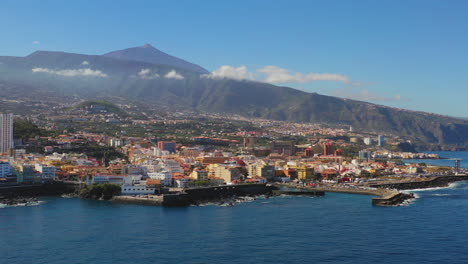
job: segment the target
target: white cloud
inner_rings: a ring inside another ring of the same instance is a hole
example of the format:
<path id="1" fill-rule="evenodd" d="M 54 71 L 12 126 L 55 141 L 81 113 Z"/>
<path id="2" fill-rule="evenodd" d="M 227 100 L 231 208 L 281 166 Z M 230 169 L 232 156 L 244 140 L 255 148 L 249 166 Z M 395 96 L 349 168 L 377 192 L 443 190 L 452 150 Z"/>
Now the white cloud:
<path id="1" fill-rule="evenodd" d="M 103 77 L 107 77 L 108 75 L 99 70 L 93 70 L 89 68 L 83 69 L 74 69 L 56 70 L 45 68 L 34 68 L 33 67 L 32 72 L 37 73 L 45 73 L 57 75 L 70 77 L 81 76 L 86 76 Z"/>
<path id="2" fill-rule="evenodd" d="M 333 94 L 334 96 L 362 101 L 377 102 L 407 101 L 411 101 L 409 98 L 403 97 L 399 94 L 390 97 L 384 96 L 382 96 L 370 91 L 367 89 L 363 89 L 359 91 L 355 91 L 352 89 L 347 88 L 349 89 L 339 89 L 334 91 Z"/>
<path id="3" fill-rule="evenodd" d="M 39 45 L 40 43 L 40 41 L 36 40 L 31 43 L 34 45 Z"/>
<path id="4" fill-rule="evenodd" d="M 203 78 L 209 78 L 218 79 L 227 78 L 239 80 L 245 79 L 248 80 L 253 80 L 270 83 L 308 83 L 316 81 L 333 81 L 340 82 L 354 86 L 360 86 L 361 82 L 351 82 L 350 78 L 344 75 L 331 73 L 293 73 L 286 69 L 275 66 L 266 66 L 255 71 L 255 73 L 248 70 L 246 66 L 233 67 L 235 66 L 224 65 L 209 74 L 204 74 L 200 76 Z"/>
<path id="5" fill-rule="evenodd" d="M 270 83 L 307 83 L 317 81 L 336 81 L 346 83 L 350 83 L 350 79 L 346 76 L 338 74 L 328 73 L 291 73 L 289 70 L 275 66 L 267 66 L 256 71 L 266 75 L 266 77 L 263 81 Z"/>
<path id="6" fill-rule="evenodd" d="M 184 79 L 184 76 L 183 76 L 175 71 L 176 70 L 171 70 L 173 71 L 168 72 L 164 77 L 168 79 L 175 79 L 179 80 Z"/>
<path id="7" fill-rule="evenodd" d="M 227 78 L 239 80 L 246 79 L 253 80 L 254 78 L 254 74 L 250 73 L 247 68 L 246 66 L 232 67 L 234 66 L 232 66 L 226 65 L 222 66 L 216 70 L 209 74 L 204 74 L 200 77 L 207 78 L 220 79 Z"/>
<path id="8" fill-rule="evenodd" d="M 80 64 L 83 65 L 88 65 L 91 64 L 87 61 L 84 61 Z"/>
<path id="9" fill-rule="evenodd" d="M 138 71 L 138 76 L 143 79 L 156 79 L 160 77 L 160 75 L 156 73 L 152 73 L 150 69 L 141 69 L 139 73 Z"/>

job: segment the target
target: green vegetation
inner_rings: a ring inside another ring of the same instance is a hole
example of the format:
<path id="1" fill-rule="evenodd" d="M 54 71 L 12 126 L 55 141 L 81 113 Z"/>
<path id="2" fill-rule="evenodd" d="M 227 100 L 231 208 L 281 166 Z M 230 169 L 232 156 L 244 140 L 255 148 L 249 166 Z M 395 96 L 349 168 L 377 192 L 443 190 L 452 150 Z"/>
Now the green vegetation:
<path id="1" fill-rule="evenodd" d="M 121 187 L 119 185 L 115 184 L 92 184 L 94 185 L 89 185 L 82 189 L 81 190 L 79 196 L 82 198 L 100 200 L 98 199 L 108 200 L 112 199 L 113 196 L 119 195 L 121 191 Z"/>
<path id="2" fill-rule="evenodd" d="M 38 126 L 27 120 L 21 119 L 15 119 L 14 122 L 14 129 L 13 127 L 14 134 L 14 138 L 23 139 L 33 138 L 37 136 L 45 136 L 48 132 L 44 130 L 39 128 Z"/>
<path id="3" fill-rule="evenodd" d="M 116 105 L 108 101 L 102 100 L 96 100 L 92 101 L 87 101 L 83 102 L 72 108 L 69 110 L 89 110 L 93 107 L 100 107 L 104 109 L 109 113 L 112 113 L 117 114 L 123 117 L 128 115 L 128 113 L 127 113 L 121 109 Z"/>
<path id="4" fill-rule="evenodd" d="M 89 156 L 98 159 L 96 160 L 100 160 L 104 159 L 105 165 L 108 166 L 109 162 L 110 161 L 118 158 L 122 158 L 123 159 L 127 157 L 122 153 L 118 151 L 114 148 L 109 146 L 102 146 L 95 143 L 89 142 L 87 142 L 87 143 L 83 145 L 75 146 L 71 149 L 69 149 L 63 152 L 72 153 L 84 153 Z"/>

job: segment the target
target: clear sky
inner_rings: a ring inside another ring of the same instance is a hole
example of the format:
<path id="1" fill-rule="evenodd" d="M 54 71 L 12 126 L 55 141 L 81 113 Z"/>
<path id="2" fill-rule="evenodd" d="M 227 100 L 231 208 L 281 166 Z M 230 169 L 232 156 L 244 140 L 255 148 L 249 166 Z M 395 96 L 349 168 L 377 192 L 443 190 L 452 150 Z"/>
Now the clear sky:
<path id="1" fill-rule="evenodd" d="M 237 0 L 147 1 L 129 0 L 55 1 L 43 0 L 39 1 L 3 0 L 0 5 L 0 55 L 24 56 L 36 50 L 51 50 L 90 54 L 102 54 L 109 51 L 142 45 L 148 43 L 165 52 L 198 64 L 211 71 L 220 72 L 232 71 L 243 76 L 318 93 L 358 99 L 391 106 L 463 117 L 468 117 L 468 1 L 438 0 L 377 0 L 364 1 L 328 0 L 324 1 L 274 0 Z"/>

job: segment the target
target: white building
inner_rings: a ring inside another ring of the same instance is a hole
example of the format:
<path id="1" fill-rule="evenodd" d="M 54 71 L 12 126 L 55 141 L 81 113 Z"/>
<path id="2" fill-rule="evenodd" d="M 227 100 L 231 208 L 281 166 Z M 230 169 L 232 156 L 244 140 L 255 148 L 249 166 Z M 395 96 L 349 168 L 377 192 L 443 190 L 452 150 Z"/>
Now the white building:
<path id="1" fill-rule="evenodd" d="M 152 179 L 157 179 L 161 180 L 163 186 L 172 186 L 172 173 L 169 171 L 162 171 L 160 172 L 152 173 L 148 173 L 148 177 L 149 177 Z"/>
<path id="2" fill-rule="evenodd" d="M 164 169 L 173 173 L 184 173 L 184 171 L 180 164 L 180 163 L 173 159 L 164 159 L 163 162 L 163 167 Z"/>
<path id="3" fill-rule="evenodd" d="M 40 164 L 35 164 L 35 170 L 41 173 L 41 178 L 44 179 L 52 180 L 55 179 L 56 173 L 56 167 L 54 166 L 47 166 Z"/>
<path id="4" fill-rule="evenodd" d="M 137 184 L 135 185 L 122 185 L 121 190 L 121 195 L 142 195 L 155 194 L 155 192 L 156 188 L 152 187 L 149 187 L 145 184 Z"/>
<path id="5" fill-rule="evenodd" d="M 107 183 L 121 185 L 130 185 L 139 184 L 142 179 L 143 175 L 101 175 L 99 174 L 87 179 L 87 183 L 88 185 L 93 184 L 103 184 Z"/>
<path id="6" fill-rule="evenodd" d="M 364 143 L 367 145 L 371 145 L 372 143 L 372 138 L 366 137 L 368 138 L 364 138 Z"/>
<path id="7" fill-rule="evenodd" d="M 191 180 L 190 178 L 186 177 L 180 177 L 176 179 L 175 180 L 175 184 L 177 188 L 186 188 Z"/>
<path id="8" fill-rule="evenodd" d="M 6 114 L 2 113 L 1 115 L 0 113 L 0 153 L 5 153 L 9 151 L 9 150 L 13 148 L 13 114 Z"/>
<path id="9" fill-rule="evenodd" d="M 123 185 L 121 187 L 121 194 L 124 195 L 142 195 L 155 194 L 155 190 L 157 190 L 153 187 L 147 187 L 146 182 L 141 180 L 142 176 L 140 175 L 133 175 L 125 178 L 124 179 Z"/>
<path id="10" fill-rule="evenodd" d="M 378 138 L 378 146 L 383 147 L 385 144 L 385 137 L 383 135 L 379 135 Z"/>

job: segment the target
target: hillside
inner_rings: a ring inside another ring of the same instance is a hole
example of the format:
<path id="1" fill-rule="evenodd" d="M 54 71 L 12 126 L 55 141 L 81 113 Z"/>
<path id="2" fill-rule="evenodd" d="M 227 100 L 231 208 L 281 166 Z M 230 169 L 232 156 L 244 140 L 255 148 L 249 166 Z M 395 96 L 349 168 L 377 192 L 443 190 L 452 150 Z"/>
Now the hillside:
<path id="1" fill-rule="evenodd" d="M 128 114 L 116 105 L 110 102 L 103 100 L 95 100 L 91 101 L 88 101 L 82 102 L 75 106 L 71 108 L 70 107 L 70 111 L 83 110 L 92 113 L 101 113 L 99 112 L 111 113 L 116 114 L 122 117 L 124 117 L 128 116 Z"/>
<path id="2" fill-rule="evenodd" d="M 395 134 L 418 142 L 464 146 L 468 146 L 468 121 L 461 119 L 426 113 L 392 108 L 363 102 L 316 94 L 259 82 L 205 78 L 201 76 L 200 72 L 170 65 L 119 59 L 107 56 L 85 55 L 60 52 L 39 51 L 25 57 L 0 57 L 0 81 L 1 85 L 0 95 L 5 96 L 12 90 L 9 86 L 21 87 L 25 97 L 29 94 L 47 94 L 93 100 L 97 97 L 116 96 L 138 102 L 174 106 L 216 113 L 234 113 L 246 116 L 300 122 L 315 122 L 329 124 L 351 125 L 357 129 Z"/>

